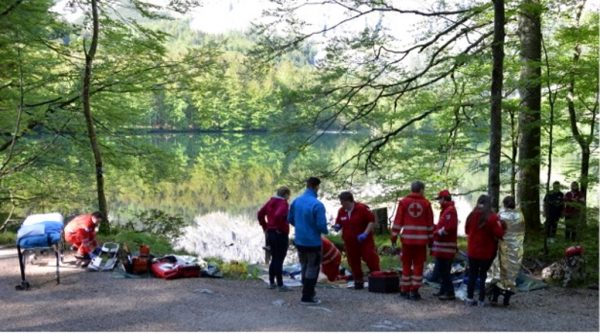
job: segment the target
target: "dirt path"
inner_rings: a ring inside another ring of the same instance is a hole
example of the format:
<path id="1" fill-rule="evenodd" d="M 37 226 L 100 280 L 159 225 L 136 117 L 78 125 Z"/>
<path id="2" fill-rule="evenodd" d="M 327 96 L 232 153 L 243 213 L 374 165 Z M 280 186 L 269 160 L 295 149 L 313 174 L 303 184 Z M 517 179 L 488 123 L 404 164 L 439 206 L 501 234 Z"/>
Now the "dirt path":
<path id="1" fill-rule="evenodd" d="M 241 331 L 491 331 L 599 331 L 599 299 L 597 290 L 551 288 L 546 290 L 516 294 L 511 308 L 488 308 L 466 307 L 460 302 L 441 302 L 431 296 L 434 291 L 426 286 L 422 292 L 424 299 L 418 303 L 401 299 L 398 295 L 369 293 L 365 290 L 358 291 L 336 288 L 318 288 L 317 293 L 323 302 L 318 308 L 299 305 L 300 289 L 285 293 L 266 289 L 266 285 L 261 281 L 244 281 L 202 278 L 167 281 L 156 279 L 116 279 L 112 273 L 94 273 L 72 268 L 61 268 L 62 283 L 57 286 L 54 279 L 54 266 L 43 267 L 28 265 L 28 279 L 32 286 L 29 291 L 16 291 L 14 287 L 21 281 L 15 249 L 2 249 L 0 253 L 0 330 L 7 331 Z"/>

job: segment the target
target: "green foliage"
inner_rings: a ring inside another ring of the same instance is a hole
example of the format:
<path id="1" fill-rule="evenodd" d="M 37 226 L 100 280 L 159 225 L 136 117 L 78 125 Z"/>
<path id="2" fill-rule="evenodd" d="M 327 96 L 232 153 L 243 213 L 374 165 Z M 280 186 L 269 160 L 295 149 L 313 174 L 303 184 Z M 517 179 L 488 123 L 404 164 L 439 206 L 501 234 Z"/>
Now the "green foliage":
<path id="1" fill-rule="evenodd" d="M 260 268 L 256 266 L 243 262 L 235 261 L 225 262 L 219 258 L 207 257 L 203 259 L 209 264 L 207 265 L 212 265 L 217 266 L 222 273 L 223 273 L 223 277 L 228 278 L 242 280 L 257 279 L 260 272 Z"/>
<path id="2" fill-rule="evenodd" d="M 176 253 L 173 248 L 168 238 L 164 236 L 128 230 L 117 227 L 113 227 L 110 234 L 102 234 L 98 235 L 98 240 L 100 243 L 109 242 L 117 242 L 123 246 L 126 244 L 130 251 L 137 252 L 140 245 L 145 245 L 149 246 L 151 253 L 156 256 L 159 256 Z"/>
<path id="3" fill-rule="evenodd" d="M 16 246 L 16 232 L 12 232 L 6 231 L 8 232 L 0 232 L 0 245 Z"/>
<path id="4" fill-rule="evenodd" d="M 565 254 L 565 249 L 574 245 L 581 245 L 584 249 L 584 253 L 586 280 L 582 283 L 585 285 L 598 283 L 599 273 L 598 269 L 599 237 L 597 207 L 592 207 L 588 209 L 589 214 L 586 227 L 581 229 L 581 238 L 578 242 L 566 241 L 564 237 L 564 226 L 562 219 L 558 228 L 555 243 L 548 244 L 548 254 L 544 255 L 544 237 L 540 234 L 535 234 L 526 240 L 524 251 L 524 260 L 531 262 L 535 260 L 542 262 L 546 266 L 563 258 Z"/>

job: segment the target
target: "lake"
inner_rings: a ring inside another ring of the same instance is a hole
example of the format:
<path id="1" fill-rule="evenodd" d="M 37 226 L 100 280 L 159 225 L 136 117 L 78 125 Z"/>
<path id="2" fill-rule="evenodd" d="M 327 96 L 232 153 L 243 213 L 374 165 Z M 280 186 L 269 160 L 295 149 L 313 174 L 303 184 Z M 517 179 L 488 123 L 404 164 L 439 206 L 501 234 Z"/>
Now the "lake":
<path id="1" fill-rule="evenodd" d="M 173 157 L 172 166 L 165 178 L 143 179 L 140 174 L 144 171 L 134 170 L 109 179 L 113 185 L 107 188 L 111 219 L 117 223 L 131 219 L 134 213 L 142 210 L 157 209 L 182 217 L 191 224 L 185 229 L 182 237 L 174 241 L 177 247 L 204 257 L 220 257 L 226 260 L 262 261 L 264 257 L 261 247 L 265 244 L 262 230 L 256 220 L 256 210 L 273 195 L 277 186 L 286 185 L 292 189 L 292 199 L 304 190 L 304 181 L 308 176 L 321 174 L 325 170 L 338 164 L 357 150 L 365 134 L 326 134 L 314 145 L 302 152 L 294 151 L 294 147 L 301 143 L 302 138 L 261 133 L 249 134 L 228 133 L 224 134 L 155 134 L 131 137 L 132 140 L 142 140 L 171 153 Z M 381 199 L 386 184 L 377 184 L 378 173 L 373 172 L 366 176 L 358 176 L 352 184 L 352 190 L 357 200 L 369 204 L 372 208 L 387 207 L 390 220 L 394 215 L 397 198 L 393 196 Z M 329 223 L 333 224 L 339 204 L 336 197 L 340 190 L 348 190 L 350 185 L 324 179 L 319 197 L 325 204 Z M 464 221 L 481 191 L 454 197 L 460 221 L 459 234 L 464 234 Z M 464 180 L 464 186 L 450 190 L 454 193 L 466 193 L 474 188 L 486 186 L 487 174 L 483 171 L 469 174 Z M 428 197 L 434 197 L 439 189 L 426 188 Z M 437 221 L 438 204 L 433 203 Z M 403 190 L 408 188 L 410 184 L 405 184 Z"/>

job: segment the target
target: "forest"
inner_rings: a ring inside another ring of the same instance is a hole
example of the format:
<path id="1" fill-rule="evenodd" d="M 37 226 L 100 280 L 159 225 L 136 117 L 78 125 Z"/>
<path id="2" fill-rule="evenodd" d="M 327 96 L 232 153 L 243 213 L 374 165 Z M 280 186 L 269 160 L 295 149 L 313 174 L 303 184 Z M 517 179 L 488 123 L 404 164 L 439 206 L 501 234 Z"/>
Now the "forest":
<path id="1" fill-rule="evenodd" d="M 525 217 L 528 238 L 542 233 L 541 200 L 556 179 L 561 181 L 565 193 L 571 181 L 578 181 L 586 199 L 587 225 L 597 238 L 598 201 L 593 189 L 598 185 L 598 13 L 586 0 L 501 0 L 427 1 L 419 7 L 412 2 L 377 0 L 273 1 L 263 17 L 248 30 L 214 34 L 193 30 L 185 13 L 191 9 L 202 10 L 202 4 L 192 0 L 163 2 L 136 0 L 71 0 L 61 3 L 63 9 L 81 13 L 76 20 L 67 20 L 53 0 L 6 0 L 0 6 L 0 230 L 29 214 L 43 210 L 74 212 L 101 210 L 110 218 L 103 228 L 124 223 L 111 210 L 110 199 L 119 193 L 140 197 L 152 190 L 146 180 L 170 181 L 173 192 L 209 191 L 213 206 L 219 207 L 220 191 L 225 199 L 249 187 L 259 187 L 257 196 L 264 199 L 278 183 L 287 182 L 300 189 L 302 179 L 313 173 L 342 188 L 349 188 L 367 177 L 382 187 L 375 200 L 395 199 L 406 194 L 411 180 L 422 179 L 431 195 L 438 188 L 464 188 L 470 181 L 468 174 L 485 172 L 486 184 L 455 195 L 486 191 L 494 200 L 495 208 L 504 195 L 515 195 Z M 283 154 L 263 141 L 205 139 L 201 146 L 163 145 L 170 140 L 135 140 L 151 133 L 274 134 L 287 144 Z M 298 163 L 312 159 L 326 134 L 354 135 L 356 144 L 324 162 L 294 168 Z M 313 6 L 342 13 L 337 20 L 321 27 L 305 21 L 301 11 Z M 236 177 L 208 180 L 185 173 L 194 162 L 209 174 L 235 173 L 244 179 L 244 184 L 224 184 Z M 272 169 L 262 169 L 259 162 L 250 167 L 236 162 L 266 155 Z M 233 157 L 225 166 L 213 155 Z M 232 152 L 231 146 L 244 146 L 245 155 Z M 387 23 L 410 21 L 408 29 Z M 185 153 L 194 150 L 194 161 Z"/>

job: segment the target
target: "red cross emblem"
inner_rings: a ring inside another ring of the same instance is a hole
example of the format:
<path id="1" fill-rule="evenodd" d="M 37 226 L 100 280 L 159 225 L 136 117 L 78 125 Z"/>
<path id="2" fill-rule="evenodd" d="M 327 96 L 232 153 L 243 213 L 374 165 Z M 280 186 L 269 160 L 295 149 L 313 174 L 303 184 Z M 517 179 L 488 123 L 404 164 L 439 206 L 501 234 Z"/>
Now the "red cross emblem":
<path id="1" fill-rule="evenodd" d="M 421 216 L 423 212 L 423 208 L 421 204 L 416 202 L 412 202 L 408 207 L 408 212 L 411 217 L 416 218 L 420 217 Z"/>

